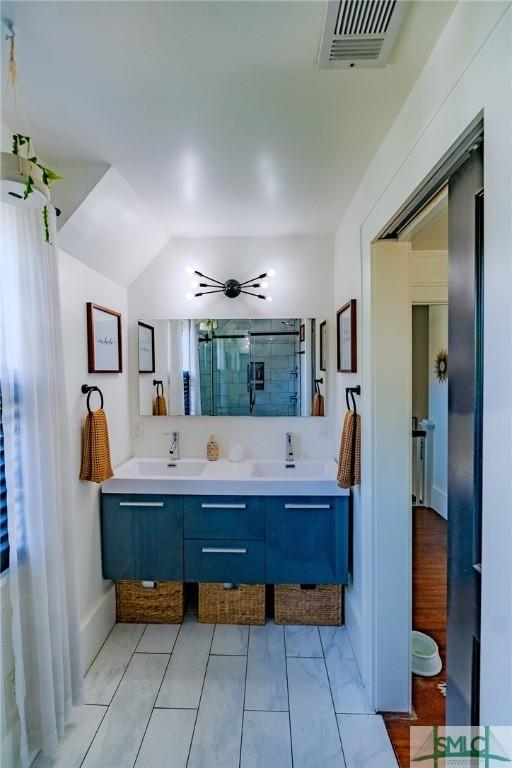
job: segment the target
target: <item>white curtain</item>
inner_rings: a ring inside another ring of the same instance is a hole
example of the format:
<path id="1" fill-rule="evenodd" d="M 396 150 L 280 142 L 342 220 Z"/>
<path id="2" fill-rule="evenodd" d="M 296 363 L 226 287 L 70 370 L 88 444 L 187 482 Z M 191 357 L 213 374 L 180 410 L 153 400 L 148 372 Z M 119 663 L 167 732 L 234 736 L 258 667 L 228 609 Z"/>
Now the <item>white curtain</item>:
<path id="1" fill-rule="evenodd" d="M 39 750 L 49 757 L 56 751 L 72 703 L 79 703 L 81 696 L 81 667 L 79 655 L 79 626 L 73 574 L 71 471 L 65 408 L 64 375 L 56 254 L 55 248 L 44 242 L 41 209 L 1 203 L 0 302 L 0 368 L 3 408 L 10 561 L 8 577 L 12 612 L 16 699 L 21 725 L 21 762 L 26 768 Z"/>
<path id="2" fill-rule="evenodd" d="M 182 320 L 169 320 L 170 331 L 169 380 L 169 403 L 168 414 L 179 414 L 183 415 L 185 411 L 184 402 L 183 357 L 182 330 Z"/>
<path id="3" fill-rule="evenodd" d="M 201 415 L 201 400 L 200 377 L 199 349 L 198 338 L 198 327 L 196 321 L 190 319 L 189 324 L 189 345 L 190 355 L 189 362 L 190 384 L 190 415 Z"/>

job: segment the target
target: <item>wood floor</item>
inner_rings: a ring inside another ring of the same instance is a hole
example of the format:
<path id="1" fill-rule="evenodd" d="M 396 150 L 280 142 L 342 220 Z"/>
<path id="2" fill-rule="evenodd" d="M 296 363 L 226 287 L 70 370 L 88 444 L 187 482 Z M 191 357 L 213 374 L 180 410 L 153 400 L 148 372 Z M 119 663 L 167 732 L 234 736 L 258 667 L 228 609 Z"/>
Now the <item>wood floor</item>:
<path id="1" fill-rule="evenodd" d="M 425 508 L 414 508 L 413 513 L 413 628 L 431 635 L 439 645 L 443 666 L 441 673 L 433 678 L 424 678 L 413 675 L 412 686 L 413 713 L 410 718 L 405 718 L 401 715 L 385 714 L 385 720 L 388 731 L 399 760 L 401 768 L 410 768 L 409 743 L 409 730 L 412 725 L 442 725 L 445 721 L 445 706 L 446 700 L 438 686 L 446 683 L 445 669 L 446 659 L 447 576 L 447 522 L 433 510 Z"/>

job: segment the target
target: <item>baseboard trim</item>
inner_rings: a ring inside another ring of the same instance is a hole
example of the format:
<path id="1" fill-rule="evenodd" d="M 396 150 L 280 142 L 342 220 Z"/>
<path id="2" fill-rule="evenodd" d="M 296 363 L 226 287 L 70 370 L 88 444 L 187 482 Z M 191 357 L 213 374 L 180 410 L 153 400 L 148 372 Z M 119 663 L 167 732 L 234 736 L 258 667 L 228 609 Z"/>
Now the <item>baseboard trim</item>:
<path id="1" fill-rule="evenodd" d="M 116 612 L 115 597 L 115 589 L 113 584 L 98 601 L 92 611 L 81 626 L 81 640 L 83 671 L 84 675 L 96 656 L 115 623 Z"/>
<path id="2" fill-rule="evenodd" d="M 447 493 L 439 488 L 433 484 L 431 490 L 431 502 L 430 506 L 441 516 L 447 521 L 448 516 L 447 501 L 448 503 Z"/>
<path id="3" fill-rule="evenodd" d="M 350 595 L 350 590 L 345 589 L 344 600 L 344 610 L 345 626 L 359 669 L 363 683 L 368 690 L 369 688 L 365 679 L 365 671 L 363 661 L 363 641 L 361 629 L 360 615 Z"/>

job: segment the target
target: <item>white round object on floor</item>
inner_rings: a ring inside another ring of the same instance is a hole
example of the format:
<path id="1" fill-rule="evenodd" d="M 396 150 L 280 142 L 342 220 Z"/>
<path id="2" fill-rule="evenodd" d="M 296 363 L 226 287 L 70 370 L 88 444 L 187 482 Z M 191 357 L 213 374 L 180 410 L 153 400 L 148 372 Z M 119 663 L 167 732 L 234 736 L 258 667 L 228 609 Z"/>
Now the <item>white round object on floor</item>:
<path id="1" fill-rule="evenodd" d="M 412 646 L 411 650 L 412 658 L 412 672 L 418 675 L 428 677 L 436 676 L 442 670 L 442 664 L 437 643 L 429 636 L 422 632 L 412 630 Z"/>

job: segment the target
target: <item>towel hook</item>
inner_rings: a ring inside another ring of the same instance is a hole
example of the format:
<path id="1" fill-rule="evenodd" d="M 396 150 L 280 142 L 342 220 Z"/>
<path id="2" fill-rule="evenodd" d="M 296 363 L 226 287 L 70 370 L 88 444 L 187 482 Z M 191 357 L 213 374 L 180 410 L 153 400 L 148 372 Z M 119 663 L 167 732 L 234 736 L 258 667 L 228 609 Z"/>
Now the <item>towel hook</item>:
<path id="1" fill-rule="evenodd" d="M 354 387 L 347 387 L 345 391 L 346 393 L 346 400 L 347 410 L 351 410 L 349 402 L 349 393 L 351 398 L 352 404 L 352 408 L 353 412 L 357 414 L 357 410 L 354 395 L 361 395 L 361 387 L 362 386 L 358 385 Z"/>
<path id="2" fill-rule="evenodd" d="M 101 402 L 100 409 L 103 409 L 104 400 L 103 395 L 100 389 L 96 386 L 91 386 L 84 383 L 81 387 L 81 391 L 83 394 L 87 394 L 87 403 L 86 401 L 88 412 L 90 413 L 92 412 L 90 406 L 90 399 L 91 395 L 95 390 L 100 394 Z"/>
<path id="3" fill-rule="evenodd" d="M 159 380 L 153 379 L 153 385 L 156 386 L 156 393 L 157 397 L 159 396 L 163 396 L 164 392 L 163 388 L 163 384 L 162 380 Z M 159 387 L 161 387 L 161 394 L 159 391 Z"/>

